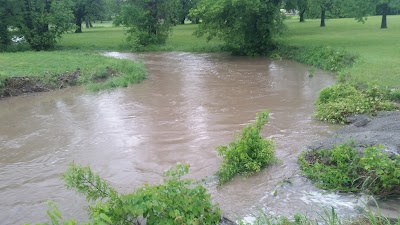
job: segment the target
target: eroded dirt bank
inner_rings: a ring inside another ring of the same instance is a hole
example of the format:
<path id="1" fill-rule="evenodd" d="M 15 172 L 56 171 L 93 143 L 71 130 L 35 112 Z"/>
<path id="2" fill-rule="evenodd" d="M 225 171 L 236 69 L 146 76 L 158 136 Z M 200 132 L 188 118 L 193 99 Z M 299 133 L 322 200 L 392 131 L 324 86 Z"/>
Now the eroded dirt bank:
<path id="1" fill-rule="evenodd" d="M 347 119 L 350 125 L 346 126 L 339 130 L 330 138 L 317 142 L 309 147 L 311 149 L 328 149 L 335 145 L 345 142 L 354 141 L 354 146 L 361 149 L 368 146 L 380 144 L 384 145 L 385 149 L 389 155 L 394 154 L 400 155 L 400 111 L 394 112 L 381 112 L 375 118 L 367 115 L 359 115 L 350 117 Z"/>

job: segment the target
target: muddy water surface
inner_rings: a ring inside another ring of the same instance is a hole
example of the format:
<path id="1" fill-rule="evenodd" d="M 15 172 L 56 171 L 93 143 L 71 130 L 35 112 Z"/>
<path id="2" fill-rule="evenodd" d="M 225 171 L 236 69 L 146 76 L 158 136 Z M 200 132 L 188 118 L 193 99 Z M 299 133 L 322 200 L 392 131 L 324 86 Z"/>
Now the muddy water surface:
<path id="1" fill-rule="evenodd" d="M 313 104 L 320 89 L 335 82 L 332 75 L 317 70 L 311 79 L 306 66 L 290 61 L 274 61 L 264 58 L 236 57 L 218 54 L 160 53 L 147 53 L 141 56 L 118 53 L 107 53 L 108 56 L 143 60 L 149 72 L 148 80 L 128 88 L 93 94 L 74 88 L 35 95 L 4 99 L 0 101 L 0 224 L 18 224 L 46 221 L 46 203 L 49 199 L 57 204 L 66 218 L 75 218 L 81 220 L 87 218 L 84 198 L 72 191 L 67 190 L 60 178 L 70 162 L 74 161 L 85 165 L 89 165 L 122 192 L 128 192 L 142 184 L 160 182 L 163 171 L 179 162 L 191 163 L 190 177 L 198 179 L 209 177 L 207 185 L 215 200 L 230 218 L 245 217 L 261 209 L 273 214 L 291 215 L 296 211 L 307 213 L 315 212 L 321 206 L 325 207 L 336 206 L 340 211 L 351 213 L 359 202 L 351 196 L 340 196 L 319 191 L 298 175 L 296 157 L 305 146 L 330 134 L 333 128 L 312 119 Z M 219 189 L 215 189 L 215 180 L 212 176 L 216 171 L 221 160 L 214 149 L 219 145 L 226 144 L 232 139 L 234 134 L 255 118 L 255 113 L 269 109 L 271 118 L 263 132 L 264 136 L 274 139 L 277 144 L 277 156 L 283 161 L 248 179 L 238 178 Z"/>

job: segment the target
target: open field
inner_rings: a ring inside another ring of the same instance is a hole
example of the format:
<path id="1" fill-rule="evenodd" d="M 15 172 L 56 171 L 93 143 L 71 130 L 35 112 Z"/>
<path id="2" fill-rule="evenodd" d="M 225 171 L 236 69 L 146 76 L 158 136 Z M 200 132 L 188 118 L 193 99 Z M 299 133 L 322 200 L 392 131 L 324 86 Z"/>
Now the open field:
<path id="1" fill-rule="evenodd" d="M 328 19 L 326 28 L 319 28 L 319 20 L 308 20 L 304 23 L 300 23 L 295 19 L 291 19 L 286 21 L 288 28 L 281 39 L 283 43 L 300 46 L 330 46 L 336 49 L 345 50 L 351 53 L 360 56 L 358 62 L 351 68 L 348 71 L 354 79 L 363 82 L 376 82 L 377 85 L 400 88 L 400 65 L 399 61 L 400 57 L 400 16 L 388 16 L 388 29 L 380 29 L 380 21 L 381 17 L 369 17 L 365 24 L 359 23 L 353 19 Z"/>
<path id="2" fill-rule="evenodd" d="M 65 34 L 63 38 L 58 45 L 58 48 L 66 50 L 69 49 L 92 50 L 100 51 L 105 50 L 132 51 L 132 49 L 126 41 L 126 37 L 125 34 L 126 28 L 122 27 L 112 27 L 110 23 L 102 24 L 94 24 L 94 28 L 87 29 L 83 28 L 83 33 L 78 34 L 72 33 Z M 179 25 L 173 28 L 171 36 L 168 39 L 165 44 L 159 45 L 147 46 L 143 51 L 171 51 L 194 52 L 216 52 L 221 51 L 221 46 L 222 42 L 217 40 L 212 40 L 208 43 L 205 38 L 198 38 L 192 34 L 198 26 L 190 23 L 185 25 Z"/>

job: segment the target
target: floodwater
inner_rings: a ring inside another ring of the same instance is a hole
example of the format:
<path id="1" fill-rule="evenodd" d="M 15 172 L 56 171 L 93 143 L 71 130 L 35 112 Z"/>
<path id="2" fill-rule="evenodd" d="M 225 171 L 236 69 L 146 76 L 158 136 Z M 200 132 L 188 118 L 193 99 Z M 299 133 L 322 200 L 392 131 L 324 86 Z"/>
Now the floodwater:
<path id="1" fill-rule="evenodd" d="M 162 172 L 179 162 L 191 164 L 189 177 L 197 179 L 206 178 L 208 188 L 226 215 L 231 219 L 249 218 L 260 210 L 276 215 L 292 215 L 296 212 L 314 213 L 333 206 L 340 212 L 355 213 L 360 200 L 350 195 L 329 194 L 317 189 L 299 175 L 296 159 L 301 150 L 313 142 L 333 133 L 334 127 L 312 119 L 313 105 L 320 89 L 334 83 L 333 75 L 317 70 L 311 78 L 307 66 L 291 61 L 277 61 L 258 57 L 235 57 L 223 54 L 147 53 L 140 55 L 113 52 L 105 55 L 112 57 L 144 60 L 150 76 L 144 82 L 122 89 L 97 93 L 89 93 L 79 88 L 73 88 L 34 95 L 9 98 L 0 101 L 0 224 L 33 223 L 47 221 L 46 210 L 48 201 L 53 201 L 60 209 L 65 218 L 73 218 L 83 221 L 87 219 L 85 198 L 65 188 L 61 177 L 71 161 L 90 166 L 120 191 L 126 193 L 145 183 L 158 183 L 162 181 Z M 247 124 L 254 120 L 256 113 L 265 110 L 270 111 L 270 121 L 263 131 L 263 135 L 276 141 L 278 158 L 280 162 L 247 179 L 238 177 L 217 190 L 214 175 L 221 161 L 215 149 L 218 145 L 227 144 Z"/>

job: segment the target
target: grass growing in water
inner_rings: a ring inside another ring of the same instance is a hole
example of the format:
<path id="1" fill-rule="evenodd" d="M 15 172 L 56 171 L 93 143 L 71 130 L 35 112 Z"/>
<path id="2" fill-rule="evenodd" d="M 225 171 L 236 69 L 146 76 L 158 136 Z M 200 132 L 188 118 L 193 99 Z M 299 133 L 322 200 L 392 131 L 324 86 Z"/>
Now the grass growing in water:
<path id="1" fill-rule="evenodd" d="M 241 135 L 234 141 L 233 141 L 226 146 L 219 146 L 217 149 L 219 155 L 223 157 L 223 161 L 217 173 L 219 179 L 219 183 L 223 184 L 231 180 L 234 176 L 238 175 L 249 176 L 261 170 L 261 169 L 275 161 L 275 145 L 273 141 L 268 139 L 263 139 L 260 133 L 262 128 L 268 121 L 269 115 L 266 111 L 257 115 L 256 121 L 252 124 L 246 126 L 242 131 Z"/>
<path id="2" fill-rule="evenodd" d="M 382 216 L 380 212 L 376 213 L 376 214 L 372 212 L 370 208 L 367 208 L 363 215 L 360 215 L 359 217 L 349 220 L 341 219 L 333 207 L 330 210 L 324 209 L 324 213 L 317 218 L 318 219 L 313 219 L 305 215 L 298 213 L 294 215 L 292 219 L 284 216 L 277 217 L 262 213 L 256 216 L 256 220 L 252 223 L 247 223 L 240 220 L 239 225 L 321 225 L 371 225 L 400 225 L 400 217 L 396 220 L 392 220 L 383 216 Z"/>
<path id="3" fill-rule="evenodd" d="M 143 221 L 150 225 L 167 224 L 218 224 L 220 220 L 220 211 L 218 207 L 212 203 L 211 196 L 203 186 L 196 183 L 189 179 L 183 179 L 183 176 L 188 173 L 189 166 L 180 164 L 164 173 L 164 179 L 163 183 L 156 185 L 145 185 L 128 194 L 119 194 L 107 181 L 103 180 L 88 167 L 84 167 L 72 163 L 64 175 L 64 179 L 68 188 L 73 189 L 85 196 L 87 200 L 91 205 L 88 209 L 91 221 L 84 224 L 142 224 Z M 51 204 L 48 213 L 53 225 L 65 224 L 70 225 L 79 224 L 75 220 L 62 221 L 62 217 L 57 207 Z"/>
<path id="4" fill-rule="evenodd" d="M 359 192 L 364 191 L 379 197 L 400 196 L 400 156 L 394 155 L 389 158 L 388 155 L 382 152 L 383 146 L 371 146 L 364 149 L 362 154 L 358 153 L 356 149 L 350 144 L 344 143 L 336 146 L 331 149 L 314 150 L 301 154 L 298 161 L 301 169 L 308 178 L 314 181 L 317 186 L 325 189 L 346 192 Z"/>

